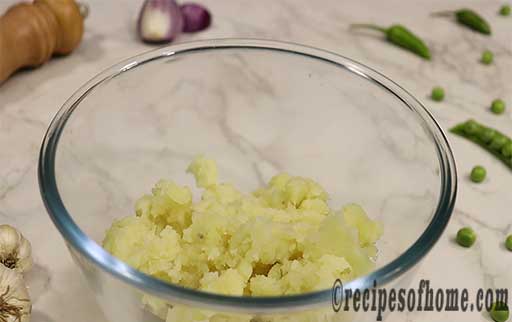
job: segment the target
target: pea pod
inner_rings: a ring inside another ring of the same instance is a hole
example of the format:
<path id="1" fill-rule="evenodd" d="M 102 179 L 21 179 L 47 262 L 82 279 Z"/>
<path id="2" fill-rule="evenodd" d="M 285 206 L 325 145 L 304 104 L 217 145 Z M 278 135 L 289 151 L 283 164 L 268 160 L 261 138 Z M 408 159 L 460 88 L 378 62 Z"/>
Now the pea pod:
<path id="1" fill-rule="evenodd" d="M 450 11 L 434 13 L 433 15 L 438 16 L 454 16 L 459 24 L 463 25 L 473 30 L 481 33 L 487 35 L 491 35 L 492 33 L 491 28 L 488 22 L 476 12 L 470 9 L 463 8 L 455 11 Z"/>
<path id="2" fill-rule="evenodd" d="M 465 138 L 480 146 L 500 160 L 512 169 L 512 139 L 504 134 L 495 129 L 483 125 L 473 120 L 468 120 L 467 122 L 461 123 L 450 129 L 450 132 Z"/>
<path id="3" fill-rule="evenodd" d="M 408 50 L 425 59 L 430 60 L 431 56 L 430 51 L 427 45 L 417 36 L 410 31 L 405 27 L 401 25 L 396 24 L 391 26 L 387 28 L 371 24 L 353 24 L 350 28 L 363 28 L 376 30 L 381 32 L 385 34 L 387 41 Z"/>

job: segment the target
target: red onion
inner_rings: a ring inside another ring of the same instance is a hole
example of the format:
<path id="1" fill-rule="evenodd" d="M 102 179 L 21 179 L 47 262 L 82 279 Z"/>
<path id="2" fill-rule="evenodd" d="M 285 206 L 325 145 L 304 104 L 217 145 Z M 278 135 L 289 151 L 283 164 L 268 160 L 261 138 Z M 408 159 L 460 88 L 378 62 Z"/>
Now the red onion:
<path id="1" fill-rule="evenodd" d="M 181 12 L 184 19 L 183 32 L 195 32 L 200 31 L 206 29 L 210 25 L 211 21 L 211 16 L 208 10 L 204 7 L 196 3 L 187 3 L 180 6 Z"/>
<path id="2" fill-rule="evenodd" d="M 139 37 L 144 41 L 150 43 L 164 43 L 173 41 L 183 29 L 183 18 L 179 7 L 174 0 L 146 0 L 141 9 L 138 20 L 137 29 Z"/>

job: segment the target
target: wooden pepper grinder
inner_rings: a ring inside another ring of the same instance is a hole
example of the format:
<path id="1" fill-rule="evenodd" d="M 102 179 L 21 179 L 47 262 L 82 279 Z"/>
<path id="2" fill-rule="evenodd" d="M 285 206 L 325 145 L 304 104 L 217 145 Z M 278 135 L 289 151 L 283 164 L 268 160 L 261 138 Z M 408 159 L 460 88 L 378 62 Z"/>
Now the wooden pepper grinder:
<path id="1" fill-rule="evenodd" d="M 10 7 L 0 19 L 0 84 L 4 81 L 13 73 L 21 67 L 36 67 L 46 62 L 54 55 L 66 55 L 73 51 L 81 41 L 84 30 L 84 20 L 88 12 L 87 7 L 78 4 L 73 0 L 36 0 L 32 3 L 20 3 Z"/>

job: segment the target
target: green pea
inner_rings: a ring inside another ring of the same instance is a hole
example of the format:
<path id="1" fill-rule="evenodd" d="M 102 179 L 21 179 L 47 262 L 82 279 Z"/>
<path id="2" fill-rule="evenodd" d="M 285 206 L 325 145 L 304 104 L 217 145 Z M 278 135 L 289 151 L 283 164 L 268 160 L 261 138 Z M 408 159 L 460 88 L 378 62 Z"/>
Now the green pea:
<path id="1" fill-rule="evenodd" d="M 495 302 L 492 306 L 490 312 L 490 314 L 493 320 L 497 322 L 504 322 L 508 320 L 509 316 L 509 309 L 506 303 L 500 302 Z"/>
<path id="2" fill-rule="evenodd" d="M 505 247 L 510 251 L 512 251 L 512 234 L 508 236 L 505 241 Z"/>
<path id="3" fill-rule="evenodd" d="M 505 144 L 502 148 L 501 152 L 504 157 L 508 158 L 512 157 L 512 142 L 509 141 L 509 142 Z"/>
<path id="4" fill-rule="evenodd" d="M 477 237 L 476 236 L 475 232 L 469 227 L 465 227 L 460 229 L 457 233 L 456 238 L 457 243 L 461 246 L 466 247 L 471 247 L 475 242 Z"/>
<path id="5" fill-rule="evenodd" d="M 464 131 L 469 135 L 472 135 L 477 134 L 480 128 L 479 124 L 475 121 L 473 120 L 469 120 L 465 123 L 464 127 Z"/>
<path id="6" fill-rule="evenodd" d="M 484 64 L 488 65 L 492 63 L 493 61 L 494 56 L 492 52 L 488 50 L 485 50 L 482 54 L 481 58 L 481 62 Z"/>
<path id="7" fill-rule="evenodd" d="M 479 139 L 483 141 L 484 143 L 488 143 L 491 142 L 494 137 L 496 133 L 496 131 L 490 128 L 484 128 L 479 134 Z"/>
<path id="8" fill-rule="evenodd" d="M 485 179 L 486 175 L 486 169 L 483 167 L 479 165 L 478 165 L 474 167 L 471 172 L 470 177 L 473 182 L 478 183 L 482 182 Z"/>
<path id="9" fill-rule="evenodd" d="M 441 101 L 444 99 L 445 95 L 444 89 L 441 87 L 437 86 L 432 89 L 431 96 L 432 100 L 437 101 Z"/>
<path id="10" fill-rule="evenodd" d="M 511 9 L 510 5 L 503 5 L 500 9 L 499 13 L 501 14 L 499 15 L 505 16 L 509 16 L 511 11 Z"/>
<path id="11" fill-rule="evenodd" d="M 496 151 L 501 151 L 501 150 L 505 144 L 506 144 L 510 141 L 504 136 L 499 134 L 496 134 L 490 143 L 489 148 Z"/>
<path id="12" fill-rule="evenodd" d="M 491 111 L 496 114 L 501 114 L 505 111 L 506 107 L 506 105 L 504 101 L 500 99 L 496 99 L 492 102 L 491 107 Z"/>

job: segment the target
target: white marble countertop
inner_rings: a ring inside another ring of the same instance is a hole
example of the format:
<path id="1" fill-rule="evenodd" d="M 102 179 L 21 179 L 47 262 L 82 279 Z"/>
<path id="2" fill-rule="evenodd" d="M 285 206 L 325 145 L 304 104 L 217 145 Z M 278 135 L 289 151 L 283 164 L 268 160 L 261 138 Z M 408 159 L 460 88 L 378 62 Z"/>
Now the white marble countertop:
<path id="1" fill-rule="evenodd" d="M 470 117 L 474 117 L 507 133 L 512 133 L 511 109 L 500 117 L 490 113 L 488 107 L 494 98 L 502 98 L 512 107 L 512 17 L 504 18 L 495 14 L 503 2 L 498 0 L 462 1 L 402 1 L 398 0 L 378 1 L 322 1 L 322 5 L 302 0 L 264 1 L 225 1 L 203 0 L 213 13 L 214 24 L 207 31 L 182 37 L 179 41 L 226 37 L 256 37 L 297 42 L 337 52 L 375 68 L 399 83 L 424 102 L 443 127 L 447 128 Z M 88 0 L 91 10 L 83 43 L 72 56 L 53 60 L 40 69 L 19 73 L 0 87 L 0 222 L 17 226 L 32 241 L 38 277 L 33 286 L 33 322 L 77 322 L 104 321 L 91 293 L 77 276 L 78 272 L 66 250 L 62 239 L 46 214 L 39 193 L 36 175 L 38 152 L 43 135 L 53 115 L 74 90 L 101 70 L 120 60 L 152 48 L 137 41 L 134 32 L 134 21 L 141 1 L 130 0 L 118 1 Z M 455 213 L 444 235 L 424 261 L 417 274 L 415 284 L 422 278 L 428 278 L 439 287 L 498 288 L 512 288 L 512 253 L 507 252 L 502 245 L 506 235 L 512 233 L 512 216 L 510 212 L 512 173 L 508 168 L 469 142 L 449 136 L 458 165 L 460 187 Z M 424 37 L 433 50 L 435 58 L 432 62 L 427 62 L 375 38 L 347 33 L 347 25 L 353 22 L 373 22 L 385 25 L 400 22 Z M 434 11 L 458 8 L 467 5 L 478 10 L 493 23 L 493 37 L 484 37 L 441 19 L 434 20 L 427 14 Z M 393 314 L 388 321 L 490 321 L 484 313 L 428 313 Z M 454 245 L 453 236 L 462 225 L 471 225 L 478 231 L 479 241 L 473 248 L 466 250 Z M 477 162 L 488 168 L 488 181 L 477 186 L 468 181 L 468 172 Z M 446 101 L 433 104 L 427 96 L 434 85 L 442 85 L 447 91 Z M 495 51 L 495 64 L 487 66 L 477 63 L 482 51 L 487 48 Z M 14 1 L 0 0 L 0 12 Z"/>

